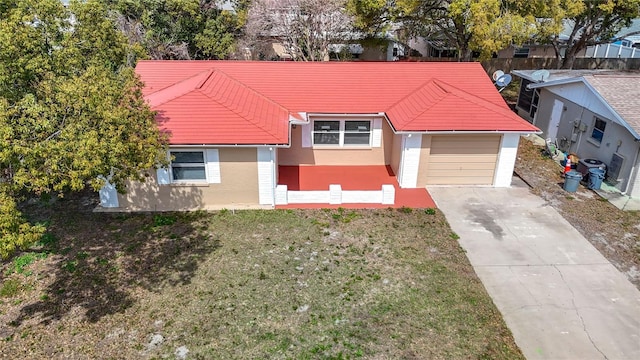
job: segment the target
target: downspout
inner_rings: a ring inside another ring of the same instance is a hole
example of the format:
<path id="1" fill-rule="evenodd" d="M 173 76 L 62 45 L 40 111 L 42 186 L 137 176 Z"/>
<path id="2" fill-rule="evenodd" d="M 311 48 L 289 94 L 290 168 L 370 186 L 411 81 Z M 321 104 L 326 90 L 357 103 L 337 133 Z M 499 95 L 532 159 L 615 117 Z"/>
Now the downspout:
<path id="1" fill-rule="evenodd" d="M 638 176 L 638 172 L 637 163 L 638 159 L 640 156 L 640 146 L 638 146 L 638 150 L 636 152 L 632 167 L 631 169 L 629 178 L 627 179 L 627 183 L 624 190 L 623 194 L 628 195 L 628 191 L 631 183 L 632 183 L 632 178 L 634 178 Z M 639 140 L 637 138 L 634 143 L 638 144 Z M 633 176 L 634 172 L 636 172 L 636 176 L 635 177 Z"/>

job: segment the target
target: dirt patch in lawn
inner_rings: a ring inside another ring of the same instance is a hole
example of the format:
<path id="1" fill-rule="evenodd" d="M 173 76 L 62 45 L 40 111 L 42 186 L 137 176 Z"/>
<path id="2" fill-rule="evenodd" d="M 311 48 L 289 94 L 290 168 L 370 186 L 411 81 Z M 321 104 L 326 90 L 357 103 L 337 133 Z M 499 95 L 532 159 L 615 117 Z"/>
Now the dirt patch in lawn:
<path id="1" fill-rule="evenodd" d="M 469 358 L 514 359 L 523 358 L 510 333 L 456 240 L 443 215 L 437 210 L 388 209 L 360 211 L 328 210 L 221 211 L 213 213 L 95 214 L 90 211 L 92 204 L 84 198 L 69 198 L 46 205 L 32 204 L 26 211 L 31 217 L 50 220 L 50 231 L 41 244 L 3 264 L 0 289 L 0 344 L 3 355 L 13 358 L 192 358 L 196 359 L 267 358 L 407 358 L 450 359 Z"/>
<path id="2" fill-rule="evenodd" d="M 569 193 L 563 190 L 562 186 L 564 182 L 560 165 L 545 155 L 544 147 L 534 145 L 531 141 L 523 140 L 520 144 L 515 172 L 531 186 L 533 192 L 541 197 L 557 210 L 581 233 L 617 268 L 637 287 L 640 288 L 640 213 L 633 211 L 621 211 L 591 190 L 581 185 L 576 193 Z"/>

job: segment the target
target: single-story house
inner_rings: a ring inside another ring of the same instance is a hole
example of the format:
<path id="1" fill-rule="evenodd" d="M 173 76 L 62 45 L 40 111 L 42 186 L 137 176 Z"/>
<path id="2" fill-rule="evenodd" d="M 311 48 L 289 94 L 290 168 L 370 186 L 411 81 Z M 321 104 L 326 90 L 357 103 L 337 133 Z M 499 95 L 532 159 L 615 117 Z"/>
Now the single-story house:
<path id="1" fill-rule="evenodd" d="M 143 95 L 156 112 L 159 127 L 170 134 L 169 167 L 151 171 L 145 183 L 129 182 L 126 194 L 118 194 L 107 186 L 101 193 L 102 206 L 134 211 L 230 208 L 263 206 L 267 208 L 291 203 L 365 203 L 394 204 L 396 190 L 416 188 L 425 189 L 426 185 L 454 185 L 463 184 L 502 187 L 510 186 L 520 135 L 539 132 L 537 128 L 511 111 L 480 64 L 476 63 L 287 62 L 201 61 L 140 61 L 135 69 L 144 83 Z M 314 188 L 303 181 L 300 174 L 315 170 L 318 177 L 334 174 L 325 188 Z M 366 178 L 357 181 L 363 167 L 380 170 L 386 182 L 370 188 Z"/>
<path id="2" fill-rule="evenodd" d="M 541 71 L 518 70 L 511 72 L 522 79 L 516 110 L 522 116 L 543 131 L 543 137 L 556 140 L 560 149 L 568 153 L 575 153 L 580 159 L 596 159 L 607 165 L 607 180 L 622 192 L 632 197 L 640 197 L 640 179 L 638 172 L 640 161 L 640 73 L 603 70 L 559 70 Z"/>

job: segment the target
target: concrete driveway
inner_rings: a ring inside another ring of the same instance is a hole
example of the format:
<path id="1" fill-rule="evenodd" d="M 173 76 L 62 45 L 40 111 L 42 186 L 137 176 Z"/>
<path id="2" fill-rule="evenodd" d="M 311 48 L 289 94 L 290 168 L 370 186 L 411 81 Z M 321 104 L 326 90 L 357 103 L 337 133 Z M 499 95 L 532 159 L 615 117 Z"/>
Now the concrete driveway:
<path id="1" fill-rule="evenodd" d="M 429 187 L 429 192 L 450 223 L 476 272 L 510 328 L 519 347 L 528 359 L 640 359 L 640 292 L 574 228 L 540 198 L 530 193 L 525 184 L 514 178 L 513 188 Z"/>

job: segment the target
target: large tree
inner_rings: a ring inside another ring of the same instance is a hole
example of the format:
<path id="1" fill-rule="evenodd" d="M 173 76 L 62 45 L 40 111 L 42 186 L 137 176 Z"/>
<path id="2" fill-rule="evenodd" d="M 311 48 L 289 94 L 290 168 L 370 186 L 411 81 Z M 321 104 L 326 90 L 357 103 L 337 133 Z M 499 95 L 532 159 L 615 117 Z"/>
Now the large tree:
<path id="1" fill-rule="evenodd" d="M 554 0 L 553 6 L 549 6 L 541 0 L 536 2 L 531 2 L 529 6 L 538 5 L 536 11 L 539 17 L 543 18 L 549 25 L 538 30 L 538 37 L 541 42 L 550 41 L 554 47 L 561 68 L 571 69 L 578 54 L 589 46 L 599 43 L 608 42 L 624 27 L 629 26 L 632 20 L 640 15 L 640 0 Z M 560 36 L 563 20 L 569 25 L 570 32 L 567 39 Z M 567 46 L 563 57 L 560 51 L 561 46 Z"/>
<path id="2" fill-rule="evenodd" d="M 246 9 L 250 0 L 236 0 L 227 4 L 233 4 L 233 9 L 223 8 L 221 1 L 213 0 L 100 0 L 112 10 L 121 31 L 125 34 L 132 44 L 137 44 L 142 47 L 151 59 L 221 59 L 229 57 L 236 49 L 236 41 L 242 34 L 241 30 L 246 18 Z"/>
<path id="3" fill-rule="evenodd" d="M 254 0 L 249 10 L 246 29 L 247 41 L 250 47 L 259 47 L 260 44 L 278 42 L 283 46 L 284 50 L 292 59 L 300 61 L 321 61 L 329 59 L 330 45 L 334 44 L 338 45 L 349 43 L 354 36 L 352 18 L 346 12 L 344 0 Z"/>
<path id="4" fill-rule="evenodd" d="M 60 0 L 0 0 L 0 202 L 0 256 L 8 256 L 16 249 L 28 245 L 43 231 L 43 227 L 29 225 L 22 218 L 15 204 L 26 194 L 55 194 L 59 195 L 92 187 L 97 190 L 103 185 L 102 176 L 122 190 L 126 179 L 141 179 L 141 172 L 162 162 L 161 153 L 166 141 L 155 123 L 154 116 L 141 95 L 141 85 L 131 67 L 126 65 L 135 55 L 124 37 L 109 19 L 107 9 L 96 0 L 72 3 L 69 10 L 62 6 Z"/>
<path id="5" fill-rule="evenodd" d="M 411 36 L 419 35 L 429 39 L 443 40 L 456 49 L 460 60 L 471 60 L 471 52 L 478 52 L 484 57 L 510 45 L 534 41 L 540 43 L 549 43 L 554 46 L 559 63 L 562 68 L 571 68 L 577 55 L 588 46 L 609 41 L 622 28 L 629 25 L 631 20 L 640 16 L 640 0 L 376 0 L 348 0 L 350 12 L 356 16 L 356 26 L 367 32 L 374 33 L 387 27 L 392 23 L 401 23 Z M 569 34 L 563 34 L 563 30 L 568 24 L 570 29 Z M 565 52 L 560 51 L 565 46 Z"/>
<path id="6" fill-rule="evenodd" d="M 371 33 L 371 29 L 383 29 L 393 23 L 401 24 L 410 36 L 420 36 L 430 39 L 440 40 L 456 49 L 460 61 L 471 61 L 473 52 L 478 52 L 484 58 L 488 58 L 494 53 L 514 43 L 522 43 L 533 35 L 534 29 L 531 25 L 535 20 L 531 14 L 520 12 L 514 1 L 496 0 L 398 0 L 394 1 L 376 0 L 349 0 L 349 9 L 357 17 L 357 24 L 362 30 Z"/>

